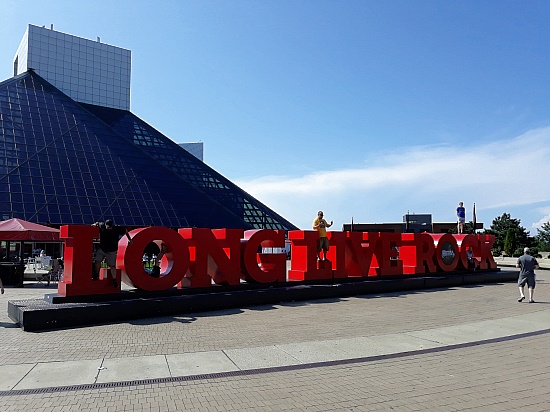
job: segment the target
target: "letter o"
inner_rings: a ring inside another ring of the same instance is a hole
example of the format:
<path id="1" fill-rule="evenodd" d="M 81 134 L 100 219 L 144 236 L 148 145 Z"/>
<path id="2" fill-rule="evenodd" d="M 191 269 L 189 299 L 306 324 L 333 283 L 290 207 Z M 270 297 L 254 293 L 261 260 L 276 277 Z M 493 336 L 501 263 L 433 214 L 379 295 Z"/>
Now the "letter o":
<path id="1" fill-rule="evenodd" d="M 176 231 L 163 227 L 158 227 L 154 226 L 145 228 L 136 229 L 129 232 L 133 242 L 129 243 L 124 236 L 119 243 L 119 252 L 117 256 L 117 267 L 121 269 L 124 282 L 139 289 L 150 291 L 157 291 L 170 289 L 183 279 L 189 267 L 189 261 L 190 257 L 187 242 Z M 145 247 L 154 240 L 161 240 L 165 245 L 167 252 L 165 253 L 161 267 L 166 273 L 159 278 L 154 278 L 143 268 L 142 258 Z M 167 264 L 163 261 L 166 259 Z"/>
<path id="2" fill-rule="evenodd" d="M 437 241 L 437 246 L 435 252 L 437 261 L 439 268 L 446 272 L 450 272 L 455 270 L 459 262 L 460 258 L 457 242 L 453 235 L 448 233 L 441 236 Z"/>

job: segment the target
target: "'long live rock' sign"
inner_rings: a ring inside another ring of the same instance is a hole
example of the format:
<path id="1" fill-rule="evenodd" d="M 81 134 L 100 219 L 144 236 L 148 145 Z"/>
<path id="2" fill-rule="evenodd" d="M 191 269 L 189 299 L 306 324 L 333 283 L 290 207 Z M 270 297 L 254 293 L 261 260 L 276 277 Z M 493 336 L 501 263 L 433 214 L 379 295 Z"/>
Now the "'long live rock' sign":
<path id="1" fill-rule="evenodd" d="M 238 285 L 243 281 L 261 283 L 286 282 L 309 280 L 356 278 L 447 272 L 468 268 L 467 250 L 471 248 L 479 269 L 493 269 L 497 266 L 490 250 L 495 240 L 493 235 L 459 235 L 426 233 L 328 232 L 330 247 L 327 261 L 317 261 L 317 245 L 318 233 L 314 231 L 289 231 L 288 238 L 291 243 L 291 269 L 286 273 L 286 253 L 261 253 L 262 248 L 285 248 L 285 231 L 265 229 L 261 230 L 182 228 L 177 231 L 167 228 L 154 226 L 131 230 L 132 243 L 124 235 L 119 242 L 117 258 L 117 277 L 128 284 L 145 291 L 160 291 L 175 287 L 210 287 L 213 283 L 223 285 Z M 102 268 L 101 279 L 96 281 L 92 280 L 93 241 L 98 235 L 98 228 L 93 226 L 69 225 L 61 227 L 60 237 L 65 240 L 65 268 L 64 279 L 59 283 L 58 293 L 64 296 L 75 296 L 116 293 L 121 292 L 106 277 L 107 270 Z M 151 242 L 164 243 L 167 252 L 161 260 L 161 277 L 155 279 L 144 269 L 142 258 L 145 248 Z"/>

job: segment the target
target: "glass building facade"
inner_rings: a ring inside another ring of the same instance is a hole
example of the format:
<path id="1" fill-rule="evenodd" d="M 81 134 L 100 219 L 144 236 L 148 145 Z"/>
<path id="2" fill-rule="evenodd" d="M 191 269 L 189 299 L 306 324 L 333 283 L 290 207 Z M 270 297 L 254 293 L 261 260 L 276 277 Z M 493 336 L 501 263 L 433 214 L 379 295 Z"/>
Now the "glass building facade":
<path id="1" fill-rule="evenodd" d="M 88 224 L 111 217 L 118 224 L 132 227 L 154 225 L 180 227 L 297 229 L 294 225 L 245 192 L 234 184 L 129 111 L 77 102 L 31 69 L 0 83 L 0 219 L 16 217 L 33 222 L 57 224 Z"/>
<path id="2" fill-rule="evenodd" d="M 14 77 L 0 83 L 0 219 L 16 217 L 37 223 L 64 224 L 88 224 L 111 217 L 119 225 L 134 226 L 159 225 L 169 227 L 252 228 L 295 229 L 293 225 L 218 173 L 170 139 L 130 112 L 130 82 L 131 52 L 125 49 L 63 33 L 42 27 L 29 25 L 14 58 Z"/>

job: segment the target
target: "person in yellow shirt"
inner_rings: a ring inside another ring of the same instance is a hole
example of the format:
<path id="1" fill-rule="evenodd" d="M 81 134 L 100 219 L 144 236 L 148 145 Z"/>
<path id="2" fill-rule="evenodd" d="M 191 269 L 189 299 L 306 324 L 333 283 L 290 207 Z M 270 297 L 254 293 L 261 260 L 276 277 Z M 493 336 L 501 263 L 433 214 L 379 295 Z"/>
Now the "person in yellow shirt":
<path id="1" fill-rule="evenodd" d="M 317 247 L 318 259 L 321 260 L 321 251 L 323 251 L 324 259 L 326 262 L 327 258 L 327 253 L 329 249 L 329 242 L 327 237 L 326 228 L 333 226 L 333 221 L 331 220 L 330 224 L 324 219 L 324 215 L 323 211 L 319 211 L 317 217 L 313 222 L 313 229 L 318 231 L 319 237 Z"/>

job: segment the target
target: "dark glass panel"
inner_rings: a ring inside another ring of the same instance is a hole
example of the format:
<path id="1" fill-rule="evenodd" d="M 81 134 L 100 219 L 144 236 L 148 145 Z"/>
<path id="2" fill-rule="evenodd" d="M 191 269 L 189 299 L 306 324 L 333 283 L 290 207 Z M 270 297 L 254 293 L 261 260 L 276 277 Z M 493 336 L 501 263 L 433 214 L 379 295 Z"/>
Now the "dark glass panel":
<path id="1" fill-rule="evenodd" d="M 70 213 L 62 212 L 60 216 L 60 220 L 61 222 L 65 222 L 74 223 L 74 221 L 73 217 Z"/>

